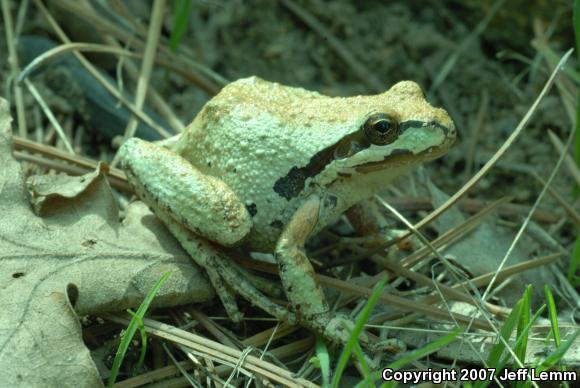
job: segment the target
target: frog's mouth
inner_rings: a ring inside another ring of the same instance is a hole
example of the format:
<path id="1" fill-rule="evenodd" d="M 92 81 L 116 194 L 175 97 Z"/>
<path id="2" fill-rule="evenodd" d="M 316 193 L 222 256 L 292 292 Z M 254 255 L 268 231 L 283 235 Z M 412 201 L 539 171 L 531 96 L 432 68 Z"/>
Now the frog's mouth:
<path id="1" fill-rule="evenodd" d="M 352 157 L 367 149 L 372 145 L 365 136 L 361 129 L 342 139 L 338 142 L 320 151 L 311 158 L 308 164 L 302 167 L 293 166 L 287 174 L 276 181 L 273 188 L 276 193 L 289 201 L 297 196 L 304 190 L 306 180 L 320 174 L 330 163 Z M 444 155 L 455 139 L 455 128 L 448 128 L 436 122 L 423 122 L 414 120 L 399 123 L 399 138 L 407 129 L 427 127 L 441 130 L 444 139 L 443 143 L 416 153 L 406 149 L 394 149 L 381 160 L 350 166 L 362 173 L 368 173 L 386 168 L 392 165 L 411 165 L 437 158 Z"/>
<path id="2" fill-rule="evenodd" d="M 388 166 L 398 166 L 411 165 L 429 161 L 436 159 L 446 154 L 448 150 L 454 141 L 454 138 L 450 139 L 446 138 L 446 141 L 441 145 L 430 147 L 418 153 L 414 153 L 408 150 L 402 149 L 396 149 L 390 154 L 380 161 L 370 162 L 356 166 L 356 171 L 362 173 L 368 173 L 384 169 Z"/>

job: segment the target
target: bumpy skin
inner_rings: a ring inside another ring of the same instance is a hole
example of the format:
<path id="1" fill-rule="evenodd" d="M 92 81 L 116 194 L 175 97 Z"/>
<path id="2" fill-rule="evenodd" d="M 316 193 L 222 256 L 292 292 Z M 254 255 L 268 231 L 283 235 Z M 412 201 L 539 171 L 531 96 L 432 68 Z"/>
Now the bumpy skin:
<path id="1" fill-rule="evenodd" d="M 339 321 L 331 316 L 322 291 L 314 278 L 314 272 L 302 247 L 309 236 L 335 220 L 350 207 L 367 198 L 411 167 L 445 154 L 456 137 L 453 123 L 445 111 L 428 105 L 418 84 L 408 81 L 400 82 L 384 93 L 371 96 L 331 97 L 250 77 L 229 84 L 204 107 L 173 147 L 171 152 L 138 140 L 130 140 L 121 149 L 122 164 L 137 193 L 166 224 L 194 259 L 207 270 L 231 316 L 239 319 L 225 283 L 235 291 L 278 318 L 293 321 L 294 315 L 273 304 L 240 280 L 243 274 L 234 264 L 227 265 L 218 245 L 200 241 L 200 237 L 221 245 L 242 244 L 254 250 L 276 253 L 284 288 L 298 318 L 303 325 L 322 333 L 335 342 L 344 342 L 347 336 Z M 398 126 L 398 135 L 390 144 L 358 146 L 358 140 L 365 122 L 376 113 L 387 114 Z M 356 143 L 355 152 L 343 152 L 356 137 Z"/>
<path id="2" fill-rule="evenodd" d="M 316 194 L 335 203 L 331 208 L 323 208 L 315 232 L 334 221 L 349 207 L 370 196 L 409 167 L 445 153 L 455 137 L 453 122 L 444 110 L 434 108 L 427 103 L 419 86 L 411 81 L 400 82 L 384 93 L 377 95 L 333 98 L 299 88 L 293 88 L 251 77 L 231 83 L 206 104 L 175 145 L 174 150 L 205 174 L 217 177 L 230 187 L 251 212 L 254 226 L 245 242 L 253 249 L 270 253 L 283 228 L 300 204 L 310 195 Z M 403 136 L 391 145 L 370 149 L 343 160 L 335 161 L 313 177 L 306 167 L 317 155 L 322 157 L 323 151 L 335 145 L 346 136 L 358 130 L 370 115 L 378 112 L 387 113 L 401 122 L 421 122 L 427 125 L 414 131 L 407 130 Z M 382 161 L 395 150 L 406 152 L 372 173 L 362 174 L 356 171 L 356 165 Z M 430 153 L 420 154 L 433 147 L 438 147 Z"/>

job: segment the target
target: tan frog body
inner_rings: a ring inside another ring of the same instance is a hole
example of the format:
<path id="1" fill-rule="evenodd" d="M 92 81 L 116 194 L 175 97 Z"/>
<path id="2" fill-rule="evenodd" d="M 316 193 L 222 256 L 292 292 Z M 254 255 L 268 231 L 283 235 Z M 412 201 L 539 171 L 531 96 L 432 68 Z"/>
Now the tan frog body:
<path id="1" fill-rule="evenodd" d="M 172 147 L 171 151 L 137 139 L 128 140 L 120 150 L 123 167 L 136 192 L 165 224 L 199 265 L 205 268 L 228 313 L 235 319 L 240 318 L 231 289 L 279 319 L 293 321 L 294 315 L 271 301 L 255 287 L 250 276 L 229 260 L 221 246 L 243 245 L 254 251 L 273 252 L 279 265 L 282 284 L 296 316 L 302 325 L 319 332 L 335 342 L 342 343 L 348 336 L 340 323 L 341 319 L 332 317 L 322 291 L 314 278 L 314 272 L 302 247 L 308 237 L 333 222 L 350 207 L 368 198 L 413 166 L 445 154 L 456 137 L 454 124 L 446 112 L 427 104 L 419 85 L 404 80 L 378 96 L 332 97 L 251 77 L 233 82 L 208 102 Z"/>

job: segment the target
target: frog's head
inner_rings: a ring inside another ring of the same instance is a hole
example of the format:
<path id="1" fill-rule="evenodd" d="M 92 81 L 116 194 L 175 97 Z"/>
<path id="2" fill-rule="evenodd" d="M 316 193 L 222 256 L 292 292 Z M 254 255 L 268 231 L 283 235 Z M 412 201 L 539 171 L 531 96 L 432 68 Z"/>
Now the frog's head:
<path id="1" fill-rule="evenodd" d="M 389 90 L 372 98 L 368 113 L 359 118 L 358 126 L 334 145 L 332 164 L 335 164 L 337 169 L 355 168 L 357 172 L 364 173 L 386 169 L 399 168 L 432 160 L 446 153 L 456 139 L 455 125 L 445 110 L 432 107 L 425 99 L 422 90 L 414 81 L 404 81 L 396 84 Z"/>
<path id="2" fill-rule="evenodd" d="M 357 200 L 379 187 L 387 184 L 393 178 L 408 170 L 412 166 L 434 159 L 445 154 L 456 139 L 456 130 L 453 122 L 445 110 L 433 107 L 427 102 L 421 89 L 415 82 L 403 80 L 384 93 L 377 95 L 332 99 L 333 124 L 326 130 L 313 135 L 324 139 L 316 144 L 325 144 L 314 152 L 306 166 L 292 168 L 286 176 L 277 181 L 274 189 L 289 200 L 304 189 L 306 185 L 326 188 Z M 322 119 L 325 115 L 323 110 L 318 117 Z"/>

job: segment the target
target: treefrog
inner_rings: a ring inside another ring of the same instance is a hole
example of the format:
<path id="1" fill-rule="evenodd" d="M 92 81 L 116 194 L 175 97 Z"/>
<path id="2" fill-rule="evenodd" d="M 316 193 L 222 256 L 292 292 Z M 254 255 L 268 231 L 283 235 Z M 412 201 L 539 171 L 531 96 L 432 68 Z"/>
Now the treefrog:
<path id="1" fill-rule="evenodd" d="M 303 247 L 309 237 L 338 219 L 347 209 L 368 198 L 412 167 L 445 154 L 456 138 L 455 125 L 445 110 L 432 107 L 425 99 L 421 88 L 412 81 L 401 81 L 382 94 L 350 97 L 329 97 L 316 92 L 249 77 L 230 83 L 208 102 L 176 141 L 168 149 L 134 138 L 127 140 L 120 150 L 120 159 L 129 181 L 138 195 L 165 224 L 197 263 L 205 269 L 229 315 L 238 321 L 241 316 L 236 307 L 233 291 L 279 319 L 291 322 L 298 320 L 303 326 L 320 333 L 335 343 L 345 343 L 348 337 L 343 318 L 332 315 Z M 274 303 L 260 291 L 260 282 L 227 258 L 228 247 L 241 246 L 253 251 L 274 253 L 280 272 L 281 283 L 292 308 L 292 312 Z"/>

